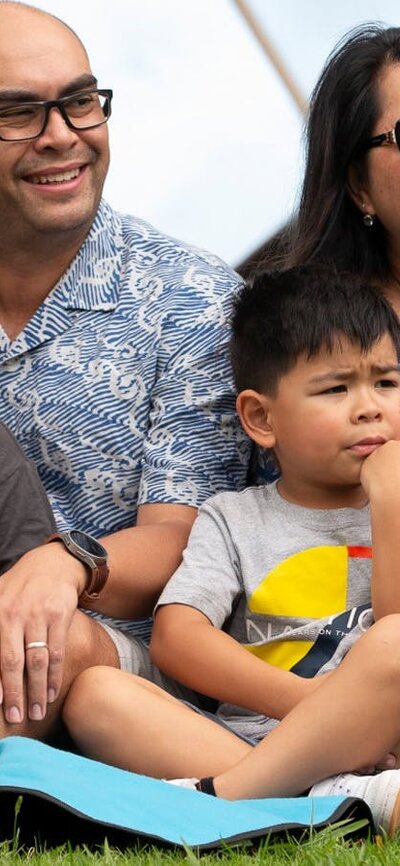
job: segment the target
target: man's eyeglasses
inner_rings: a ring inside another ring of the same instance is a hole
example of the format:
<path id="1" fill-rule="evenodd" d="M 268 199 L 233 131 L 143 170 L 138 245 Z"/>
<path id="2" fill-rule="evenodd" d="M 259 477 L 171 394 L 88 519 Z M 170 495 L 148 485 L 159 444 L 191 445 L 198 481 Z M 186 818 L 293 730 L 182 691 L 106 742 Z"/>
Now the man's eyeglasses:
<path id="1" fill-rule="evenodd" d="M 93 89 L 76 93 L 56 100 L 23 102 L 2 105 L 0 96 L 0 140 L 7 141 L 21 141 L 39 138 L 46 128 L 50 111 L 56 107 L 68 127 L 76 131 L 81 131 L 94 128 L 107 122 L 111 114 L 112 89 Z"/>
<path id="2" fill-rule="evenodd" d="M 393 129 L 385 133 L 380 134 L 373 137 L 366 142 L 364 150 L 367 150 L 371 148 L 381 146 L 387 144 L 395 144 L 400 151 L 400 120 L 398 120 L 395 125 Z"/>

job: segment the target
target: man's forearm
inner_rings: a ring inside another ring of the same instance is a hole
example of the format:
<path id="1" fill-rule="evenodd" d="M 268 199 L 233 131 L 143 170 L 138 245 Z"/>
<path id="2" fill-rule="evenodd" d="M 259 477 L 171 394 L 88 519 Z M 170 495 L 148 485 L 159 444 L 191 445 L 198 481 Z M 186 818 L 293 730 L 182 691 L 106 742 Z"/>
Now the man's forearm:
<path id="1" fill-rule="evenodd" d="M 118 618 L 132 619 L 150 616 L 161 591 L 170 577 L 179 565 L 191 528 L 190 522 L 174 519 L 125 529 L 100 539 L 108 551 L 110 574 L 106 585 L 98 598 L 93 603 L 85 602 L 84 607 Z"/>

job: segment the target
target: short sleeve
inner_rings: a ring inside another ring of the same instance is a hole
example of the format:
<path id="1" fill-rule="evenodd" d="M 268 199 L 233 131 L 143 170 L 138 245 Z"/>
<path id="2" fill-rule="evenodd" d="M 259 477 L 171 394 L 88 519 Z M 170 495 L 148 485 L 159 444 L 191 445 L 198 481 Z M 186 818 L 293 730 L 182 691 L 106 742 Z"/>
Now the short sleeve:
<path id="1" fill-rule="evenodd" d="M 231 614 L 237 599 L 243 592 L 243 586 L 240 574 L 239 559 L 223 515 L 212 503 L 206 503 L 200 510 L 192 530 L 187 547 L 183 555 L 183 561 L 164 589 L 159 599 L 157 607 L 168 604 L 183 604 L 193 607 L 203 613 L 215 627 L 222 628 Z"/>
<path id="2" fill-rule="evenodd" d="M 158 347 L 157 379 L 152 392 L 149 430 L 145 440 L 139 502 L 177 502 L 197 507 L 209 497 L 220 491 L 242 489 L 246 484 L 250 458 L 250 442 L 241 428 L 235 407 L 235 397 L 229 355 L 230 323 L 233 297 L 239 286 L 228 271 L 222 272 L 223 285 L 216 286 L 215 279 L 189 268 L 182 281 L 182 286 L 174 295 L 174 307 L 164 319 Z"/>

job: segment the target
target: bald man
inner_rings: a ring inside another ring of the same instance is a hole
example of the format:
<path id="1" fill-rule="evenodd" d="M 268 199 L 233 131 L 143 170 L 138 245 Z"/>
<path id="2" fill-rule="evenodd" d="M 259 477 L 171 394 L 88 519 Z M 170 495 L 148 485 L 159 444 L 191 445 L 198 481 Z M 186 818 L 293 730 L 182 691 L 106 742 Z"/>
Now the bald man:
<path id="1" fill-rule="evenodd" d="M 82 669 L 97 663 L 120 667 L 166 684 L 149 660 L 146 642 L 151 611 L 162 587 L 178 565 L 199 503 L 219 490 L 240 487 L 245 483 L 249 452 L 235 416 L 227 348 L 232 297 L 238 288 L 238 277 L 217 258 L 169 238 L 137 218 L 116 213 L 100 198 L 109 163 L 107 122 L 111 112 L 112 92 L 99 86 L 79 37 L 60 20 L 31 6 L 1 0 L 0 11 L 0 417 L 37 468 L 56 522 L 55 538 L 36 537 L 34 544 L 0 579 L 0 683 L 3 709 L 0 732 L 48 737 L 70 683 Z"/>

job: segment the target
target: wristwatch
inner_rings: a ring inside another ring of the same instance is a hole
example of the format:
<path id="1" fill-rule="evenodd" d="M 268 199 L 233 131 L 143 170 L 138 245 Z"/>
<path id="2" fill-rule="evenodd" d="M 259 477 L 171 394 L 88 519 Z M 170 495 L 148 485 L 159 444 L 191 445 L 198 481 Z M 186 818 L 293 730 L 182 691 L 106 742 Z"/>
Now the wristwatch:
<path id="1" fill-rule="evenodd" d="M 92 536 L 79 530 L 72 530 L 64 532 L 53 533 L 46 542 L 61 541 L 72 555 L 81 561 L 88 567 L 89 577 L 87 585 L 81 594 L 79 598 L 91 600 L 97 598 L 105 585 L 109 574 L 106 549 Z"/>

